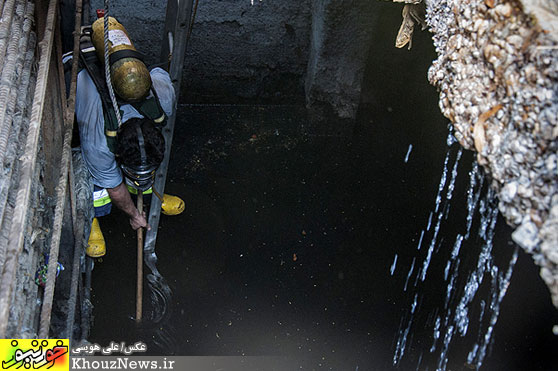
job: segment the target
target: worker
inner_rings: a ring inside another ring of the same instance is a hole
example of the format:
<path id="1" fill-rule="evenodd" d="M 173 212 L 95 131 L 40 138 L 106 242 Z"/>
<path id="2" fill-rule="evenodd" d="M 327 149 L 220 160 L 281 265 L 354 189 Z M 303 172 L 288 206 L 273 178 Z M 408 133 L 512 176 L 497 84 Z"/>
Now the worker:
<path id="1" fill-rule="evenodd" d="M 165 148 L 164 138 L 161 133 L 161 124 L 157 123 L 140 108 L 142 102 L 126 102 L 119 96 L 119 109 L 121 113 L 121 125 L 116 132 L 109 133 L 105 125 L 107 106 L 102 100 L 99 79 L 86 67 L 78 73 L 75 111 L 78 126 L 83 159 L 91 175 L 94 188 L 93 198 L 95 210 L 95 216 L 92 223 L 86 254 L 91 257 L 100 257 L 106 254 L 106 244 L 97 218 L 110 214 L 113 203 L 129 217 L 129 223 L 133 229 L 144 228 L 150 229 L 144 212 L 137 209 L 129 192 L 135 193 L 139 190 L 145 193 L 151 193 L 155 171 L 163 159 Z M 175 92 L 168 73 L 160 68 L 155 68 L 149 72 L 151 83 L 150 93 L 142 101 L 153 103 L 168 116 L 172 114 L 175 98 Z M 184 210 L 184 202 L 178 197 L 165 194 L 162 197 L 162 212 L 166 215 L 178 215 Z"/>

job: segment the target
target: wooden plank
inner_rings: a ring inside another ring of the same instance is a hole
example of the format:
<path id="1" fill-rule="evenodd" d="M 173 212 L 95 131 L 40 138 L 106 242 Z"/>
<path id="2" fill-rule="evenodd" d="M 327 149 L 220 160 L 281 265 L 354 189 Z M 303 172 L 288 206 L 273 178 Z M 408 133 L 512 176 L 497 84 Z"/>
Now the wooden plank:
<path id="1" fill-rule="evenodd" d="M 56 101 L 52 103 L 58 108 L 56 120 L 59 124 L 57 128 L 63 133 L 63 143 L 57 148 L 62 148 L 62 155 L 60 161 L 58 183 L 56 187 L 56 204 L 52 232 L 47 280 L 45 287 L 40 321 L 39 338 L 48 338 L 55 286 L 57 265 L 64 213 L 69 179 L 69 172 L 71 160 L 71 145 L 73 117 L 75 105 L 75 99 L 70 100 L 71 107 L 67 106 L 62 59 L 62 48 L 59 22 L 57 22 L 56 42 L 57 52 L 52 54 L 57 58 L 58 79 L 54 81 Z M 83 231 L 84 225 L 82 216 L 81 223 L 75 223 L 74 228 L 78 227 L 74 233 L 74 238 L 80 241 L 76 241 L 74 255 L 79 253 L 81 242 L 77 230 Z M 74 97 L 77 78 L 77 64 L 78 58 L 74 58 L 72 66 L 72 77 L 71 86 Z M 74 256 L 74 260 L 72 276 L 75 280 L 79 267 L 79 256 Z M 77 27 L 74 42 L 74 52 L 77 56 L 79 45 L 79 32 Z M 75 299 L 77 292 L 77 285 L 71 285 L 74 300 L 69 303 L 75 309 Z M 69 337 L 71 337 L 71 326 L 66 330 L 70 331 Z M 76 25 L 80 26 L 80 22 L 76 21 Z"/>
<path id="2" fill-rule="evenodd" d="M 68 175 L 69 177 L 69 187 L 71 203 L 72 218 L 74 229 L 74 252 L 72 270 L 72 277 L 68 303 L 69 309 L 66 324 L 66 337 L 72 340 L 73 336 L 73 327 L 75 320 L 75 314 L 79 283 L 81 279 L 79 276 L 79 264 L 84 242 L 82 236 L 84 233 L 84 226 L 85 222 L 82 210 L 77 210 L 77 206 L 74 187 L 75 182 L 73 176 L 72 162 L 70 158 Z M 75 93 L 77 84 L 78 58 L 73 58 L 72 63 L 72 67 L 69 98 L 66 102 L 65 119 L 66 126 L 73 126 L 75 106 Z M 76 6 L 73 53 L 76 56 L 79 52 L 79 37 L 81 25 L 82 10 L 83 10 L 82 0 L 76 0 Z"/>
<path id="3" fill-rule="evenodd" d="M 46 164 L 50 164 L 54 165 L 56 156 L 59 150 L 56 145 L 57 133 L 56 134 L 58 123 L 55 116 L 55 106 L 56 102 L 54 101 L 55 91 L 52 83 L 55 76 L 51 68 L 49 72 L 47 80 L 47 92 L 44 103 L 43 121 L 41 125 L 41 132 L 42 150 Z M 43 183 L 46 194 L 50 197 L 54 197 L 55 182 L 57 169 L 53 167 L 50 171 L 45 171 L 43 174 Z"/>
<path id="4" fill-rule="evenodd" d="M 47 277 L 47 281 L 45 285 L 41 315 L 39 335 L 39 338 L 47 338 L 50 325 L 51 314 L 54 292 L 61 234 L 67 190 L 68 180 L 68 171 L 71 151 L 70 144 L 71 146 L 72 127 L 68 126 L 65 131 L 64 140 L 62 147 L 62 156 L 60 168 L 60 178 L 56 190 L 56 202 L 52 232 Z"/>

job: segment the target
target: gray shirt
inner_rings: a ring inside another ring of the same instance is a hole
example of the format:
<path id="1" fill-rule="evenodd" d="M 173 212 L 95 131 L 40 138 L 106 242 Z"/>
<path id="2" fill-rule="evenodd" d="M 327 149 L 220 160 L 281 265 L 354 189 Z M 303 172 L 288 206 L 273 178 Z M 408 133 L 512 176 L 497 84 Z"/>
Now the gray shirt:
<path id="1" fill-rule="evenodd" d="M 123 182 L 122 173 L 116 162 L 114 155 L 107 146 L 104 130 L 104 116 L 100 96 L 88 72 L 84 70 L 78 73 L 75 110 L 80 136 L 81 148 L 84 161 L 93 179 L 94 184 L 103 188 L 115 188 Z M 168 73 L 160 68 L 154 68 L 150 73 L 154 89 L 156 90 L 162 108 L 170 117 L 174 108 L 175 93 Z M 130 103 L 119 106 L 122 112 L 122 123 L 132 118 L 144 118 Z"/>

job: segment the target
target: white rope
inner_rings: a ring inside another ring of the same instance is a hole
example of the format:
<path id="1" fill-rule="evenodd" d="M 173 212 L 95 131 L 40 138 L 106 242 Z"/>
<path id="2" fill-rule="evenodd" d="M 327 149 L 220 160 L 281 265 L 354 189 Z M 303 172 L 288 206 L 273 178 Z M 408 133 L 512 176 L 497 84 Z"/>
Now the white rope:
<path id="1" fill-rule="evenodd" d="M 106 82 L 109 92 L 109 93 L 115 113 L 117 120 L 119 128 L 122 123 L 121 119 L 120 112 L 112 86 L 110 74 L 109 51 L 108 23 L 109 15 L 109 0 L 104 0 L 104 54 L 105 74 Z"/>

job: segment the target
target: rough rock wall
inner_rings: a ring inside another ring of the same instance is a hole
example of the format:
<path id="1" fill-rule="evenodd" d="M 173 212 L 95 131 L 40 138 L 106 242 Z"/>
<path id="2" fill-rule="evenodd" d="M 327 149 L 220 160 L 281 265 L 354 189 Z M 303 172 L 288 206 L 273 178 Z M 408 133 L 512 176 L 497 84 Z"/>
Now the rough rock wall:
<path id="1" fill-rule="evenodd" d="M 428 73 L 429 81 L 440 89 L 440 107 L 443 114 L 451 120 L 456 130 L 456 138 L 466 149 L 476 149 L 478 160 L 488 171 L 499 197 L 499 209 L 510 225 L 517 228 L 511 237 L 526 251 L 532 255 L 534 260 L 541 268 L 540 274 L 549 287 L 554 305 L 558 307 L 558 169 L 557 163 L 558 141 L 558 61 L 556 32 L 552 28 L 558 18 L 556 1 L 466 0 L 427 0 L 427 22 L 433 35 L 434 44 L 439 57 L 433 64 Z M 545 22 L 538 22 L 535 14 L 525 12 L 534 5 L 544 14 Z M 546 3 L 546 7 L 540 7 L 540 3 Z"/>

